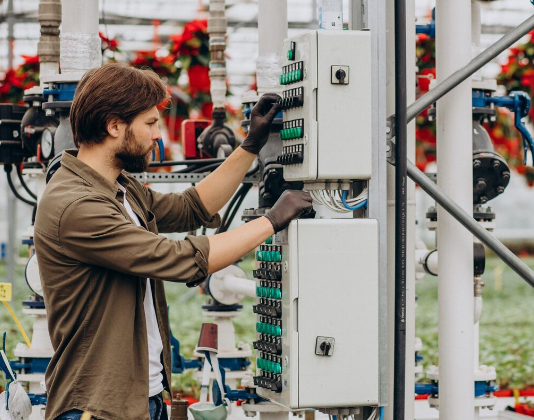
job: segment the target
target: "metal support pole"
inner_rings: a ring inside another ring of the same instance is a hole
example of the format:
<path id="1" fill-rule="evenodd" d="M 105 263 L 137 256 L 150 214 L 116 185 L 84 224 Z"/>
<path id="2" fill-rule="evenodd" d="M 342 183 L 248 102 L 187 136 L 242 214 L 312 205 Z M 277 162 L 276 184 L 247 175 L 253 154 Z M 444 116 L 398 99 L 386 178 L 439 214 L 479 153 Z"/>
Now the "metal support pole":
<path id="1" fill-rule="evenodd" d="M 360 30 L 366 27 L 365 16 L 365 6 L 366 0 L 349 0 L 349 17 L 348 21 L 350 30 Z"/>
<path id="2" fill-rule="evenodd" d="M 473 357 L 474 341 L 473 318 L 474 307 L 473 298 L 473 237 L 442 207 L 438 205 L 438 248 L 440 252 L 440 263 L 438 267 L 438 301 L 439 385 L 440 420 L 474 420 L 474 362 Z M 472 213 L 472 95 L 471 80 L 467 79 L 437 102 L 437 150 L 438 186 L 468 214 Z M 463 0 L 447 0 L 436 4 L 436 67 L 438 80 L 443 80 L 471 61 L 471 2 Z"/>
<path id="3" fill-rule="evenodd" d="M 287 0 L 259 0 L 258 25 L 258 49 L 259 54 L 257 62 L 257 90 L 259 95 L 269 92 L 280 92 L 283 90 L 279 82 L 283 58 L 283 54 L 282 47 L 284 39 L 287 38 L 288 25 L 287 16 Z"/>
<path id="4" fill-rule="evenodd" d="M 70 0 L 62 2 L 63 11 L 62 30 L 60 38 L 60 60 L 62 73 L 83 73 L 87 70 L 101 66 L 102 62 L 101 45 L 101 41 L 98 32 L 99 17 L 98 6 L 98 0 Z"/>
<path id="5" fill-rule="evenodd" d="M 406 7 L 405 0 L 395 0 L 395 108 L 397 124 L 395 158 L 397 162 L 395 176 L 395 347 L 394 370 L 394 406 L 395 420 L 405 420 L 405 380 L 406 344 L 406 234 L 407 212 L 407 131 L 406 108 L 407 102 L 406 61 Z"/>
<path id="6" fill-rule="evenodd" d="M 408 165 L 408 176 L 416 183 L 445 210 L 449 213 L 470 232 L 495 253 L 498 257 L 518 274 L 522 278 L 534 288 L 534 272 L 528 266 L 497 239 L 485 229 L 481 226 L 464 210 L 459 206 L 446 194 L 437 187 L 431 179 L 430 179 L 411 162 L 409 160 Z"/>
<path id="7" fill-rule="evenodd" d="M 16 261 L 16 252 L 17 247 L 15 246 L 16 240 L 16 199 L 10 189 L 6 187 L 7 208 L 8 234 L 6 248 L 6 268 L 7 280 L 10 284 L 14 282 L 14 273 Z M 14 27 L 13 4 L 13 0 L 8 1 L 7 15 L 8 37 L 8 68 L 13 69 L 14 45 Z"/>

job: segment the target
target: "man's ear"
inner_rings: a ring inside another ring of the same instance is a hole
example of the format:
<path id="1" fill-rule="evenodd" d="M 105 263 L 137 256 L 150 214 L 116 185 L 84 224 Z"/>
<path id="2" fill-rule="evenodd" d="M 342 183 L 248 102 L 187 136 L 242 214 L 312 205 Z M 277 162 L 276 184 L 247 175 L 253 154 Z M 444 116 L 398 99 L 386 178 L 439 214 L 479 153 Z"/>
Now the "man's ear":
<path id="1" fill-rule="evenodd" d="M 116 117 L 111 119 L 107 121 L 107 128 L 106 126 L 109 136 L 110 136 L 114 138 L 118 138 L 120 136 L 123 129 L 124 123 L 120 118 Z"/>

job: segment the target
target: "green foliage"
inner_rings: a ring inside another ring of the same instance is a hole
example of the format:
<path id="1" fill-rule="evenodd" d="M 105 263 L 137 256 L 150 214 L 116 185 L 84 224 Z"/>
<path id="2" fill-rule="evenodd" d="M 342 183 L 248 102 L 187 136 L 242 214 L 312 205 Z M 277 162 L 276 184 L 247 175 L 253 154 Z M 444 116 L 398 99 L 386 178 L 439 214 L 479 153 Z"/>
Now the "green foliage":
<path id="1" fill-rule="evenodd" d="M 534 290 L 511 270 L 495 257 L 487 258 L 486 269 L 483 279 L 486 285 L 483 294 L 483 308 L 480 326 L 480 364 L 494 366 L 497 371 L 497 381 L 501 388 L 525 388 L 534 386 L 534 328 Z M 424 356 L 423 365 L 425 369 L 430 365 L 438 365 L 438 329 L 437 278 L 427 276 L 418 282 L 416 289 L 418 300 L 416 312 L 416 335 L 422 339 L 424 348 L 422 354 Z M 524 260 L 530 267 L 534 267 L 534 257 Z"/>
<path id="2" fill-rule="evenodd" d="M 534 386 L 534 290 L 494 256 L 487 259 L 485 276 L 484 303 L 481 321 L 480 354 L 480 364 L 492 365 L 497 369 L 498 383 L 503 388 L 525 388 Z M 168 283 L 166 287 L 169 306 L 171 327 L 175 336 L 180 340 L 182 353 L 187 357 L 192 357 L 202 322 L 209 322 L 209 318 L 203 316 L 201 307 L 207 300 L 206 296 L 199 295 L 198 289 L 189 289 L 183 284 Z M 423 363 L 425 368 L 432 364 L 438 364 L 438 322 L 437 281 L 435 277 L 427 276 L 417 283 L 418 305 L 416 311 L 416 335 L 422 339 L 424 346 L 422 354 L 424 358 Z M 236 341 L 251 345 L 256 336 L 254 330 L 255 316 L 252 311 L 253 299 L 245 299 L 242 303 L 244 307 L 240 316 L 235 319 Z M 12 307 L 21 321 L 27 333 L 31 334 L 33 318 L 23 314 L 21 302 L 27 298 L 30 292 L 24 279 L 24 266 L 17 266 Z M 6 344 L 8 357 L 13 358 L 13 352 L 16 344 L 24 340 L 4 307 L 0 306 L 0 333 L 6 331 L 8 335 Z M 173 375 L 173 388 L 188 395 L 198 395 L 198 385 L 192 371 L 181 375 Z M 250 254 L 240 264 L 250 275 L 253 265 L 253 259 Z M 5 281 L 5 265 L 0 263 L 0 282 Z M 534 258 L 527 258 L 525 263 L 534 268 Z"/>

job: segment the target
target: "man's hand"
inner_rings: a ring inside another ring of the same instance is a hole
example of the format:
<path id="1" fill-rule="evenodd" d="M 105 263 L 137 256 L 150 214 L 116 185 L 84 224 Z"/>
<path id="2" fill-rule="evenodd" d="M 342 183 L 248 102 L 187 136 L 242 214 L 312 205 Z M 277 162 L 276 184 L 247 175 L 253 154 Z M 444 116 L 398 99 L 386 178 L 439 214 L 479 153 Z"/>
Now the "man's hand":
<path id="1" fill-rule="evenodd" d="M 267 93 L 262 96 L 259 101 L 254 107 L 251 112 L 251 121 L 249 131 L 247 136 L 241 145 L 242 148 L 248 152 L 257 155 L 266 143 L 269 135 L 272 122 L 280 109 L 278 102 L 280 98 L 277 94 L 271 93 Z"/>
<path id="2" fill-rule="evenodd" d="M 280 197 L 274 205 L 265 216 L 271 223 L 276 233 L 286 228 L 290 223 L 294 219 L 305 213 L 309 212 L 313 209 L 312 204 L 312 198 L 309 192 L 294 190 L 286 190 Z"/>

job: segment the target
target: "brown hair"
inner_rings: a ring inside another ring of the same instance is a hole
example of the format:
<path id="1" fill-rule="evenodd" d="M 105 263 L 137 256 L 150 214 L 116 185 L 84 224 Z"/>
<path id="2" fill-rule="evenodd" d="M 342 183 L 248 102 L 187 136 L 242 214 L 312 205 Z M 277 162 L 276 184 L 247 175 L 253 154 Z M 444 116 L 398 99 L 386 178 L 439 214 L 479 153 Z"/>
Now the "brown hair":
<path id="1" fill-rule="evenodd" d="M 118 118 L 129 125 L 137 115 L 169 99 L 166 86 L 155 72 L 150 69 L 137 69 L 124 64 L 112 63 L 90 70 L 84 74 L 77 87 L 71 109 L 70 120 L 75 145 L 78 147 L 82 144 L 97 144 L 101 142 L 108 136 L 107 123 L 114 118 Z"/>

